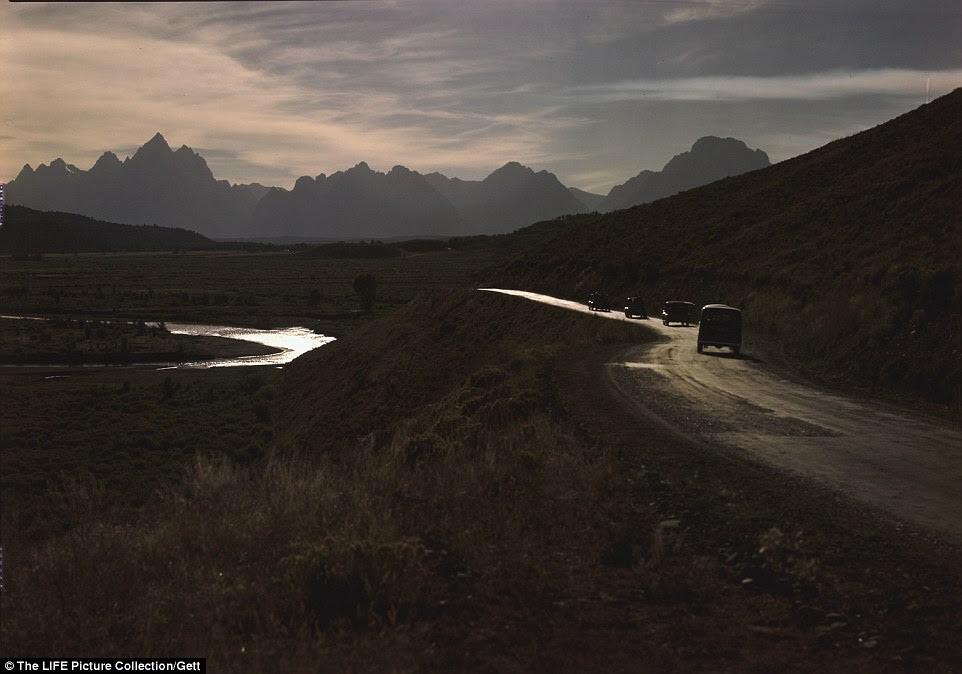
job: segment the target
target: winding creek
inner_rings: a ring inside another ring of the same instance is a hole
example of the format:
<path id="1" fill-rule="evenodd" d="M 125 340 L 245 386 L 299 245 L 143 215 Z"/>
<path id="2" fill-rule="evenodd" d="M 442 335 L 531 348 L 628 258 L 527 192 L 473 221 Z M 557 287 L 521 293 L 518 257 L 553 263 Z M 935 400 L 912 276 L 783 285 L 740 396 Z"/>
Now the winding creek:
<path id="1" fill-rule="evenodd" d="M 307 328 L 297 327 L 267 330 L 222 326 L 167 322 L 166 327 L 173 334 L 220 337 L 254 342 L 278 349 L 275 353 L 260 355 L 187 362 L 169 366 L 171 368 L 185 368 L 200 369 L 216 367 L 282 365 L 290 362 L 302 354 L 335 340 L 334 337 L 318 334 Z"/>
<path id="2" fill-rule="evenodd" d="M 280 367 L 307 352 L 334 341 L 334 337 L 315 333 L 310 329 L 302 327 L 293 327 L 273 329 L 260 329 L 187 323 L 166 322 L 165 327 L 172 334 L 208 337 L 216 337 L 253 342 L 276 349 L 275 352 L 262 355 L 216 358 L 205 360 L 178 362 L 135 362 L 130 365 L 137 367 L 156 367 L 160 369 L 205 369 L 219 367 L 258 366 L 271 366 Z M 44 318 L 22 316 L 0 315 L 1 319 L 32 320 L 48 320 Z M 21 365 L 0 365 L 1 368 L 42 367 L 46 365 L 19 364 Z M 87 363 L 79 367 L 106 367 L 98 364 Z"/>

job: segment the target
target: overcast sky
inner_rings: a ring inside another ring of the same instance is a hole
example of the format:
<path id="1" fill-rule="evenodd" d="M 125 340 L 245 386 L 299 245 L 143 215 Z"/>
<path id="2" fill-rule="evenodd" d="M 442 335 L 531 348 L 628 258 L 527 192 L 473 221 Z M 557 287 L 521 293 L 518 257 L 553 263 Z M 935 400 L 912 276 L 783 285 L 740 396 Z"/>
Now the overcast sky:
<path id="1" fill-rule="evenodd" d="M 879 124 L 962 85 L 962 4 L 957 0 L 629 0 L 402 0 L 357 2 L 1 3 L 0 12 L 0 181 L 14 178 L 26 162 L 35 167 L 59 157 L 87 170 L 106 149 L 124 158 L 159 131 L 175 149 L 186 144 L 205 157 L 216 178 L 290 187 L 299 175 L 330 174 L 364 161 L 380 172 L 401 164 L 424 174 L 437 170 L 453 178 L 480 179 L 510 160 L 555 173 L 564 184 L 602 193 L 644 169 L 657 170 L 703 135 L 735 136 L 778 162 Z"/>

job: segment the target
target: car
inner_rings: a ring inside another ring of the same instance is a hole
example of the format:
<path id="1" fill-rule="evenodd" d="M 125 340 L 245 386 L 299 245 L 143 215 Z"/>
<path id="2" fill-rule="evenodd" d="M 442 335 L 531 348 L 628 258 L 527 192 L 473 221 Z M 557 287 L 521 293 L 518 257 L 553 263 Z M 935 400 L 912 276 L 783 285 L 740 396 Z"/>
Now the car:
<path id="1" fill-rule="evenodd" d="M 697 341 L 697 352 L 702 354 L 704 347 L 709 346 L 719 348 L 728 347 L 734 355 L 739 355 L 742 341 L 742 314 L 740 309 L 722 304 L 710 304 L 704 306 L 701 311 Z"/>
<path id="2" fill-rule="evenodd" d="M 603 311 L 607 312 L 610 311 L 610 303 L 607 295 L 601 292 L 594 292 L 589 296 L 588 305 L 590 311 Z"/>
<path id="3" fill-rule="evenodd" d="M 679 323 L 688 326 L 692 323 L 695 310 L 695 306 L 692 302 L 676 301 L 666 301 L 661 311 L 663 323 L 666 327 L 671 323 Z"/>
<path id="4" fill-rule="evenodd" d="M 644 301 L 641 297 L 628 297 L 624 306 L 625 318 L 631 318 L 634 316 L 641 318 L 647 319 L 648 317 Z"/>

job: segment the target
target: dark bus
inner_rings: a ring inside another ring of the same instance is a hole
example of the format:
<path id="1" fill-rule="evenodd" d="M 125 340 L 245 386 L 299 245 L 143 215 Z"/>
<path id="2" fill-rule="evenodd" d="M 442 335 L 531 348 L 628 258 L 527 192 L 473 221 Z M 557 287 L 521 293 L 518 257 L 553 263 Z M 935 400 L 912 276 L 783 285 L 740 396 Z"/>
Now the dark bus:
<path id="1" fill-rule="evenodd" d="M 720 304 L 712 304 L 702 307 L 697 340 L 697 352 L 702 354 L 704 346 L 712 346 L 718 348 L 729 347 L 733 354 L 739 355 L 742 339 L 742 318 L 740 309 Z"/>

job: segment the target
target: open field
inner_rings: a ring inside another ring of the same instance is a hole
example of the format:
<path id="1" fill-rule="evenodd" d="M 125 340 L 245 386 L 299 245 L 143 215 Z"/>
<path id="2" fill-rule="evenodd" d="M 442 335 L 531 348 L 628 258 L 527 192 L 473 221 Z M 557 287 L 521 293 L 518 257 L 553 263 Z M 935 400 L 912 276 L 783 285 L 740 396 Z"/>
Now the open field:
<path id="1" fill-rule="evenodd" d="M 409 301 L 415 294 L 464 284 L 471 275 L 505 253 L 490 247 L 470 246 L 465 249 L 431 252 L 384 259 L 329 259 L 312 256 L 303 249 L 262 252 L 125 253 L 65 255 L 47 255 L 38 260 L 5 260 L 0 269 L 0 314 L 151 321 L 181 321 L 265 328 L 294 325 L 315 326 L 335 336 L 352 327 L 358 317 L 360 304 L 352 286 L 356 276 L 373 273 L 378 283 L 373 313 L 385 312 Z"/>

